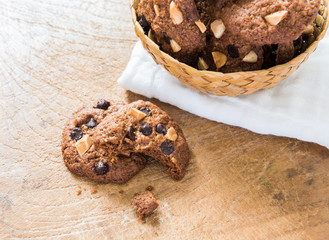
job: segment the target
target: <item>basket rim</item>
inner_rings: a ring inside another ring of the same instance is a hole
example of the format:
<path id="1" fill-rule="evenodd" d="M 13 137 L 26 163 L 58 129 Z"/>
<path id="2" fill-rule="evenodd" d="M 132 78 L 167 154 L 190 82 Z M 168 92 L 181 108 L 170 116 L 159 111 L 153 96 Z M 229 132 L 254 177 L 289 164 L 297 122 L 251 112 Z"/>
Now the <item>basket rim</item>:
<path id="1" fill-rule="evenodd" d="M 199 72 L 205 74 L 215 74 L 219 76 L 233 76 L 237 74 L 244 75 L 257 74 L 261 74 L 265 72 L 272 72 L 279 71 L 283 68 L 288 67 L 295 61 L 300 61 L 304 58 L 307 53 L 315 51 L 318 44 L 325 36 L 327 32 L 329 25 L 329 0 L 324 0 L 327 8 L 327 16 L 324 23 L 322 31 L 312 44 L 308 46 L 308 48 L 302 53 L 292 59 L 288 62 L 283 64 L 276 65 L 270 68 L 251 71 L 243 71 L 227 73 L 205 70 L 200 70 L 184 63 L 179 61 L 160 49 L 158 45 L 156 44 L 159 51 L 173 62 L 185 68 L 187 68 L 193 71 Z M 133 22 L 135 26 L 139 26 L 141 27 L 137 20 L 136 11 L 134 5 L 141 0 L 129 0 L 129 5 L 131 12 Z M 144 34 L 146 41 L 154 43 L 148 36 Z"/>

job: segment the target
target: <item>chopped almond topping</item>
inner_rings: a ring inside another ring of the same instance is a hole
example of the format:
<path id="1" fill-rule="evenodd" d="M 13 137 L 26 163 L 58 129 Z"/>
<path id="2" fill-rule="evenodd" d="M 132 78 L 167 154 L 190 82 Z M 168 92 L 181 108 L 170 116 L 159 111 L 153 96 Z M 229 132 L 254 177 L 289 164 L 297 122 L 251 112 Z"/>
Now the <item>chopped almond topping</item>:
<path id="1" fill-rule="evenodd" d="M 179 8 L 175 3 L 173 0 L 170 4 L 169 10 L 170 12 L 170 17 L 175 25 L 178 25 L 182 23 L 184 19 L 183 16 L 183 15 Z"/>
<path id="2" fill-rule="evenodd" d="M 210 67 L 208 65 L 202 57 L 199 57 L 198 62 L 198 69 L 201 70 L 206 70 Z"/>
<path id="3" fill-rule="evenodd" d="M 156 16 L 159 16 L 160 14 L 159 6 L 158 5 L 154 5 L 154 9 Z"/>
<path id="4" fill-rule="evenodd" d="M 173 51 L 174 53 L 175 51 L 175 53 L 180 51 L 181 49 L 181 48 L 177 42 L 175 40 L 171 39 L 170 42 L 171 47 Z"/>
<path id="5" fill-rule="evenodd" d="M 214 35 L 217 39 L 221 38 L 225 31 L 225 29 L 226 29 L 224 24 L 222 20 L 220 19 L 218 19 L 213 22 L 212 22 L 210 26 L 212 31 Z"/>
<path id="6" fill-rule="evenodd" d="M 257 54 L 253 51 L 250 51 L 243 59 L 242 61 L 244 62 L 251 63 L 255 63 L 257 62 L 258 58 Z"/>
<path id="7" fill-rule="evenodd" d="M 324 18 L 320 15 L 318 14 L 315 21 L 317 26 L 322 27 L 324 23 Z"/>
<path id="8" fill-rule="evenodd" d="M 85 135 L 78 141 L 77 141 L 75 145 L 80 156 L 83 156 L 89 149 L 92 145 L 93 143 L 91 137 L 89 135 Z"/>
<path id="9" fill-rule="evenodd" d="M 200 20 L 196 21 L 195 23 L 198 27 L 202 33 L 206 32 L 207 29 L 205 25 L 204 26 L 204 22 L 203 24 Z"/>
<path id="10" fill-rule="evenodd" d="M 265 19 L 270 25 L 275 26 L 277 25 L 287 16 L 288 12 L 289 11 L 284 10 L 283 11 L 279 11 L 266 16 L 265 15 Z"/>
<path id="11" fill-rule="evenodd" d="M 227 61 L 227 59 L 226 55 L 222 54 L 224 53 L 218 52 L 212 52 L 212 54 L 215 64 L 217 68 L 218 69 L 219 69 L 225 65 Z"/>
<path id="12" fill-rule="evenodd" d="M 129 114 L 131 114 L 133 116 L 139 121 L 145 118 L 146 116 L 146 114 L 139 110 L 135 108 L 131 108 Z"/>
<path id="13" fill-rule="evenodd" d="M 168 130 L 167 134 L 165 136 L 167 139 L 172 141 L 176 141 L 177 137 L 178 137 L 176 132 L 174 128 L 172 127 L 171 126 Z"/>

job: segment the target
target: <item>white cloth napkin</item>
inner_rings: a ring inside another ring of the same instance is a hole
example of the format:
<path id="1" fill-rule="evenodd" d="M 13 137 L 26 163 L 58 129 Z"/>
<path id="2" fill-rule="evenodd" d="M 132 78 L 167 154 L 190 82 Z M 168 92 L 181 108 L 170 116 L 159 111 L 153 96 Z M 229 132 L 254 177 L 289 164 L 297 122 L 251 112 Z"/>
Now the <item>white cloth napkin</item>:
<path id="1" fill-rule="evenodd" d="M 314 142 L 329 148 L 329 39 L 328 35 L 321 41 L 316 52 L 312 54 L 309 60 L 303 64 L 299 70 L 272 89 L 260 91 L 250 95 L 232 98 L 205 94 L 184 85 L 171 75 L 161 66 L 156 64 L 149 54 L 143 48 L 141 42 L 137 43 L 132 53 L 131 58 L 118 83 L 124 88 L 142 95 L 169 103 L 189 112 L 208 119 L 228 124 L 242 127 L 261 134 L 270 134 L 295 138 L 306 141 Z"/>

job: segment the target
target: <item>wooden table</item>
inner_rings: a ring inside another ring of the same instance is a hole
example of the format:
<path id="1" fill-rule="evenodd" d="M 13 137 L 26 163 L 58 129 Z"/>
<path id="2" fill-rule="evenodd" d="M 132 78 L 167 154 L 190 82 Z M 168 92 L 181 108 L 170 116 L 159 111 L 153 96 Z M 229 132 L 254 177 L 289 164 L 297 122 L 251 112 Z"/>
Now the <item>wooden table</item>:
<path id="1" fill-rule="evenodd" d="M 128 61 L 132 49 L 137 39 L 134 33 L 127 0 L 0 0 L 0 162 L 0 239 L 24 238 L 43 239 L 67 238 L 72 239 L 250 239 L 329 239 L 329 150 L 318 145 L 287 138 L 259 135 L 240 128 L 228 126 L 200 118 L 154 99 L 150 99 L 169 113 L 182 126 L 192 152 L 192 157 L 186 177 L 179 183 L 171 179 L 160 164 L 153 162 L 126 185 L 98 185 L 83 178 L 74 176 L 67 170 L 62 161 L 60 146 L 62 128 L 70 114 L 84 103 L 102 98 L 131 101 L 146 98 L 123 90 L 116 82 Z M 154 192 L 160 203 L 158 211 L 144 221 L 138 219 L 130 203 L 133 194 L 144 189 L 150 185 L 154 186 Z M 77 195 L 79 188 L 83 193 Z"/>

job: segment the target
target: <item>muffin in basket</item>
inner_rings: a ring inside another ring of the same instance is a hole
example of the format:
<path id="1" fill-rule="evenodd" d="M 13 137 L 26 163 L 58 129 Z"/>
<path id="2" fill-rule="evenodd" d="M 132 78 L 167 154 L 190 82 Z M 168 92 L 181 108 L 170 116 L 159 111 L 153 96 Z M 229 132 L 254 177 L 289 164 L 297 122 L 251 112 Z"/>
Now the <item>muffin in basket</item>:
<path id="1" fill-rule="evenodd" d="M 292 73 L 303 63 L 316 48 L 318 43 L 324 36 L 328 26 L 328 4 L 327 0 L 291 0 L 285 1 L 255 0 L 131 0 L 131 8 L 136 32 L 145 47 L 157 63 L 162 65 L 173 75 L 186 84 L 201 91 L 218 95 L 236 96 L 242 94 L 250 94 L 260 89 L 272 87 Z"/>

